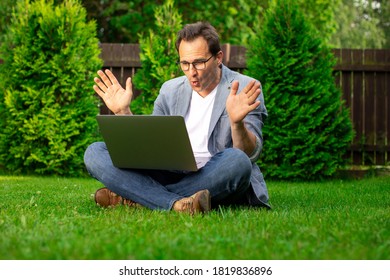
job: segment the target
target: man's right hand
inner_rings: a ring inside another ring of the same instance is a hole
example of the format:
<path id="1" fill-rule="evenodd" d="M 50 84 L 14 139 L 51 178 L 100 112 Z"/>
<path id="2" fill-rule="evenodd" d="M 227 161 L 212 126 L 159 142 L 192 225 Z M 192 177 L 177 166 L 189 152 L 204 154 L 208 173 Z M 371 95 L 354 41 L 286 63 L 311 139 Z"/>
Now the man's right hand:
<path id="1" fill-rule="evenodd" d="M 96 73 L 100 76 L 100 79 L 95 77 L 93 82 L 97 83 L 92 87 L 95 91 L 102 99 L 108 108 L 116 115 L 131 115 L 130 105 L 133 95 L 131 79 L 129 76 L 126 81 L 126 90 L 121 86 L 116 78 L 110 70 L 105 70 L 105 72 L 100 70 Z"/>

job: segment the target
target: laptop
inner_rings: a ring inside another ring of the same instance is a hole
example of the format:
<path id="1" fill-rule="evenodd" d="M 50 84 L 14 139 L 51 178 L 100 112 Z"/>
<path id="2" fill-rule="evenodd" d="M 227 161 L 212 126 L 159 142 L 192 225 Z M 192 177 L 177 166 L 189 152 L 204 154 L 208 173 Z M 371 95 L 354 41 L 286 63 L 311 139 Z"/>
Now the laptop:
<path id="1" fill-rule="evenodd" d="M 121 168 L 146 169 L 172 170 L 193 171 L 197 171 L 196 163 L 183 116 L 162 116 L 140 115 L 126 116 L 128 115 L 98 115 L 97 119 L 101 133 L 106 144 L 114 166 Z"/>

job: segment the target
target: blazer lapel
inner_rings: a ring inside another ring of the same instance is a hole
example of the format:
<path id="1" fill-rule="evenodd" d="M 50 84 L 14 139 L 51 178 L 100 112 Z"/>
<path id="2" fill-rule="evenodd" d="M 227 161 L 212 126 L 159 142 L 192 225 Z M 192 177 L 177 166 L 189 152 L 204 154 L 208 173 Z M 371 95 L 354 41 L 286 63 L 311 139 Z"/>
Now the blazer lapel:
<path id="1" fill-rule="evenodd" d="M 210 137 L 220 117 L 223 113 L 226 107 L 226 101 L 230 93 L 231 85 L 233 81 L 233 76 L 228 68 L 224 66 L 222 66 L 222 75 L 220 83 L 218 87 L 216 95 L 213 109 L 211 117 L 209 129 L 208 133 L 208 137 Z"/>
<path id="2" fill-rule="evenodd" d="M 178 92 L 180 93 L 177 95 L 177 99 L 176 106 L 174 114 L 177 115 L 179 115 L 185 117 L 189 109 L 190 104 L 192 95 L 192 89 L 188 81 L 183 84 L 183 90 Z"/>

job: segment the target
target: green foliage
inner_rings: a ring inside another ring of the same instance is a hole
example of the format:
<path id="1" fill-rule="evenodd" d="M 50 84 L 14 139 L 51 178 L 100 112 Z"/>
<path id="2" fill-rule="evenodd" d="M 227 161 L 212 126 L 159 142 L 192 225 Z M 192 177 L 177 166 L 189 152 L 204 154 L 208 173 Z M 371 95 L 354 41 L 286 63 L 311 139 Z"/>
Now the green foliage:
<path id="1" fill-rule="evenodd" d="M 135 99 L 132 103 L 132 111 L 137 114 L 151 114 L 153 110 L 153 105 L 161 87 L 164 82 L 179 75 L 181 71 L 177 65 L 178 58 L 175 46 L 176 36 L 181 27 L 181 16 L 173 5 L 174 0 L 168 0 L 165 4 L 155 9 L 156 27 L 156 31 L 150 30 L 148 37 L 144 37 L 140 39 L 140 45 L 141 51 L 140 56 L 142 68 L 137 71 L 133 79 L 135 87 L 141 90 L 142 94 Z"/>
<path id="2" fill-rule="evenodd" d="M 323 32 L 324 39 L 330 42 L 334 48 L 374 48 L 383 47 L 388 48 L 390 44 L 390 21 L 390 1 L 378 0 L 313 0 L 309 1 L 299 0 L 297 2 L 308 20 L 316 27 L 319 32 Z M 222 42 L 247 46 L 263 20 L 263 13 L 268 7 L 268 0 L 241 0 L 231 1 L 175 0 L 175 6 L 182 15 L 183 22 L 188 23 L 202 20 L 206 20 L 216 27 L 220 34 Z M 138 43 L 138 34 L 155 28 L 154 21 L 154 9 L 164 1 L 138 0 L 129 1 L 125 0 L 82 0 L 87 9 L 89 18 L 97 21 L 99 39 L 103 42 Z"/>
<path id="3" fill-rule="evenodd" d="M 298 0 L 297 2 L 307 18 L 316 28 L 333 47 L 342 48 L 390 48 L 390 1 L 386 0 Z M 195 0 L 191 1 L 183 0 L 175 0 L 175 6 L 182 15 L 184 24 L 206 19 L 220 32 L 221 42 L 246 46 L 253 37 L 263 19 L 263 13 L 268 7 L 268 0 L 245 0 L 227 1 L 215 0 L 211 1 Z M 129 0 L 81 0 L 88 11 L 88 17 L 97 21 L 99 38 L 102 42 L 125 43 L 138 43 L 138 34 L 142 33 L 147 34 L 148 30 L 155 28 L 154 21 L 154 9 L 162 4 L 163 0 Z M 5 4 L 5 9 L 9 8 Z"/>
<path id="4" fill-rule="evenodd" d="M 299 0 L 298 2 L 301 10 L 304 14 L 306 18 L 310 23 L 314 25 L 317 30 L 322 34 L 323 39 L 327 42 L 329 41 L 332 35 L 336 32 L 337 28 L 337 19 L 335 14 L 335 10 L 341 5 L 342 0 L 313 0 L 309 1 L 305 0 Z"/>
<path id="5" fill-rule="evenodd" d="M 86 8 L 88 12 L 88 18 L 91 20 L 96 20 L 98 29 L 97 31 L 100 42 L 125 43 L 138 43 L 138 34 L 154 28 L 154 10 L 157 6 L 162 4 L 162 0 L 157 1 L 145 0 L 134 0 L 130 1 L 126 0 L 102 0 L 98 1 L 94 0 L 82 0 L 83 4 Z"/>
<path id="6" fill-rule="evenodd" d="M 95 34 L 95 23 L 86 21 L 86 12 L 76 0 L 69 0 L 55 7 L 52 1 L 39 0 L 32 3 L 26 0 L 19 2 L 14 12 L 1 49 L 0 58 L 5 61 L 0 67 L 0 141 L 0 163 L 8 170 L 15 172 L 31 172 L 42 174 L 78 175 L 84 173 L 83 154 L 88 144 L 96 138 L 97 130 L 95 117 L 98 112 L 96 100 L 92 92 L 93 76 L 103 65 L 98 57 L 100 52 Z"/>
<path id="7" fill-rule="evenodd" d="M 222 42 L 234 44 L 246 45 L 249 39 L 254 35 L 254 30 L 260 25 L 260 19 L 259 15 L 267 5 L 268 0 L 209 1 L 197 0 L 190 1 L 184 0 L 175 0 L 174 6 L 182 15 L 184 23 L 190 23 L 198 21 L 208 21 L 219 31 Z M 138 33 L 148 34 L 148 31 L 156 28 L 154 21 L 154 11 L 157 7 L 161 6 L 164 1 L 140 0 L 127 1 L 121 0 L 103 0 L 99 1 L 91 0 L 82 0 L 88 11 L 89 18 L 97 19 L 99 39 L 104 42 L 138 43 Z"/>
<path id="8" fill-rule="evenodd" d="M 390 5 L 389 1 L 382 1 L 382 2 L 370 0 L 356 0 L 351 3 L 353 1 L 347 0 L 342 0 L 340 5 L 335 6 L 335 16 L 337 19 L 337 32 L 332 37 L 330 41 L 333 47 L 340 48 L 359 48 L 363 49 L 368 48 L 377 48 L 390 47 L 390 37 L 386 37 L 390 32 Z"/>
<path id="9" fill-rule="evenodd" d="M 341 99 L 341 91 L 336 88 L 332 71 L 335 62 L 332 52 L 323 42 L 322 35 L 316 32 L 304 17 L 296 4 L 291 0 L 274 1 L 270 9 L 266 14 L 263 28 L 259 31 L 259 35 L 248 50 L 248 74 L 262 81 L 266 105 L 269 113 L 263 132 L 265 141 L 261 162 L 262 168 L 267 176 L 282 179 L 314 179 L 330 176 L 344 163 L 343 156 L 352 138 L 353 132 L 348 113 Z"/>
<path id="10" fill-rule="evenodd" d="M 268 0 L 257 0 L 213 1 L 195 0 L 191 1 L 183 0 L 176 0 L 178 8 L 186 22 L 207 21 L 211 23 L 217 30 L 220 36 L 221 42 L 239 45 L 246 46 L 250 40 L 254 38 L 255 32 L 260 26 L 263 12 L 267 7 Z"/>
<path id="11" fill-rule="evenodd" d="M 379 6 L 381 8 L 374 11 L 376 15 L 379 20 L 379 26 L 382 28 L 385 40 L 386 40 L 385 44 L 381 47 L 386 48 L 390 48 L 390 1 L 384 0 L 382 0 Z M 375 6 L 378 7 L 378 5 Z"/>

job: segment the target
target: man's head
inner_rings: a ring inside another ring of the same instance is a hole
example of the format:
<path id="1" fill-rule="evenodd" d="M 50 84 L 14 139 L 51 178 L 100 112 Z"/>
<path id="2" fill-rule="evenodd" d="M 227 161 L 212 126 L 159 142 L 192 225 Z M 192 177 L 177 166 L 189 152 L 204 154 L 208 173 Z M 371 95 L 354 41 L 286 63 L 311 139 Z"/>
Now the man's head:
<path id="1" fill-rule="evenodd" d="M 178 34 L 176 45 L 179 55 L 180 64 L 181 68 L 187 77 L 193 90 L 197 91 L 200 95 L 205 96 L 209 94 L 218 84 L 220 80 L 222 59 L 223 55 L 221 49 L 218 35 L 214 27 L 213 27 L 208 23 L 202 22 L 198 22 L 193 24 L 187 24 Z"/>
<path id="2" fill-rule="evenodd" d="M 216 30 L 213 26 L 206 22 L 196 22 L 198 23 L 189 24 L 185 25 L 184 28 L 179 31 L 176 42 L 176 48 L 179 52 L 179 47 L 182 40 L 188 41 L 189 42 L 194 40 L 199 37 L 203 37 L 206 41 L 208 43 L 208 47 L 211 54 L 215 56 L 221 51 L 220 41 L 219 40 L 219 36 Z"/>

